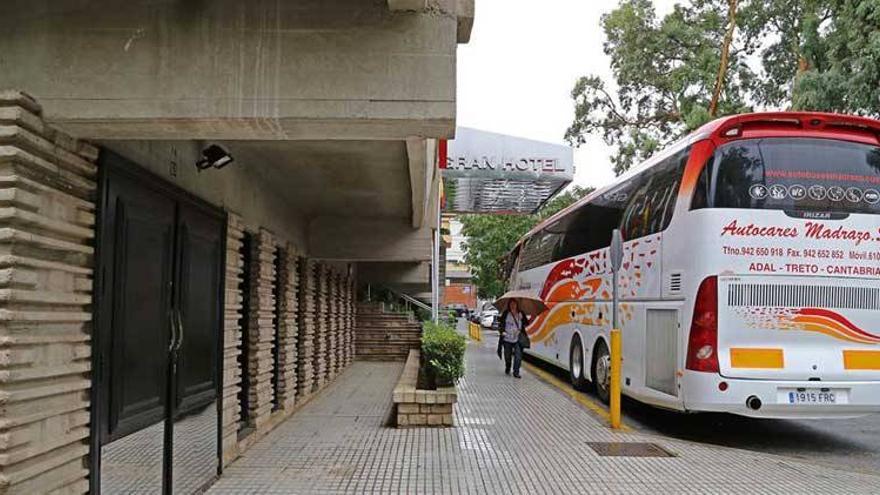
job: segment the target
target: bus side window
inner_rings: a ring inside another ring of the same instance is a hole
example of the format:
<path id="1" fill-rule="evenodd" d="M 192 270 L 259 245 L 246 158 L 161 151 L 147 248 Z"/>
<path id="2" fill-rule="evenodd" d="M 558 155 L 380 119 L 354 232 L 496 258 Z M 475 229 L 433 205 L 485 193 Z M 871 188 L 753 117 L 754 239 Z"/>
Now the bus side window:
<path id="1" fill-rule="evenodd" d="M 621 230 L 625 240 L 632 240 L 661 232 L 669 225 L 673 213 L 684 168 L 691 148 L 687 148 L 660 163 L 647 172 L 632 179 L 638 185 L 624 213 L 621 225 Z"/>
<path id="2" fill-rule="evenodd" d="M 625 240 L 629 240 L 636 239 L 645 235 L 644 216 L 646 195 L 648 194 L 650 181 L 639 185 L 640 186 L 633 193 L 630 201 L 626 208 L 623 218 L 622 227 L 621 231 Z"/>
<path id="3" fill-rule="evenodd" d="M 710 170 L 712 167 L 713 157 L 710 157 L 704 165 L 702 170 L 697 180 L 692 200 L 690 209 L 693 210 L 701 209 L 709 207 L 710 175 Z"/>
<path id="4" fill-rule="evenodd" d="M 557 233 L 553 233 L 545 231 L 540 231 L 528 239 L 524 244 L 522 250 L 522 258 L 520 262 L 520 271 L 524 271 L 550 263 L 553 259 L 559 243 L 561 239 L 561 235 Z"/>
<path id="5" fill-rule="evenodd" d="M 521 248 L 519 246 L 515 248 L 506 261 L 504 269 L 505 271 L 503 279 L 507 282 L 508 287 L 512 287 L 519 269 L 518 269 Z"/>

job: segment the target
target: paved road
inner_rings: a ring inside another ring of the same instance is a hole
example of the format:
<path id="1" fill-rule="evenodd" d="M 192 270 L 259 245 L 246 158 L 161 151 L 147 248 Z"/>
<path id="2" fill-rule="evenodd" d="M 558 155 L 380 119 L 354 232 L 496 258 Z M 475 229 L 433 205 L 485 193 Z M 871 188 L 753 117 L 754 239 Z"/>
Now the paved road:
<path id="1" fill-rule="evenodd" d="M 710 413 L 685 415 L 663 411 L 632 401 L 626 401 L 624 412 L 627 421 L 633 427 L 682 439 L 778 454 L 811 461 L 850 467 L 861 471 L 880 472 L 880 414 L 853 419 L 825 420 L 785 420 L 753 419 L 735 415 Z"/>
<path id="2" fill-rule="evenodd" d="M 880 472 L 880 414 L 854 419 L 828 420 L 761 420 L 726 414 L 681 414 L 656 409 L 631 400 L 625 400 L 623 410 L 625 423 L 639 430 L 661 434 L 676 438 L 699 442 L 783 455 L 808 461 L 841 466 L 864 472 Z M 530 358 L 531 363 L 541 367 L 567 382 L 568 373 Z M 596 396 L 588 394 L 589 398 L 599 405 Z"/>

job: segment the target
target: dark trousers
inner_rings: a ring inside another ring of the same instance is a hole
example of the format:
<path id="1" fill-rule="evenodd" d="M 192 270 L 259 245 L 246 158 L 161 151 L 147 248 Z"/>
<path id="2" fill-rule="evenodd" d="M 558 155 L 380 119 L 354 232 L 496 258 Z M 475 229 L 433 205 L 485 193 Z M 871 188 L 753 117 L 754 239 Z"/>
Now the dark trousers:
<path id="1" fill-rule="evenodd" d="M 522 358 L 522 347 L 517 343 L 513 343 L 502 341 L 505 366 L 505 372 L 509 372 L 511 369 L 511 361 L 513 361 L 513 373 L 519 376 Z"/>

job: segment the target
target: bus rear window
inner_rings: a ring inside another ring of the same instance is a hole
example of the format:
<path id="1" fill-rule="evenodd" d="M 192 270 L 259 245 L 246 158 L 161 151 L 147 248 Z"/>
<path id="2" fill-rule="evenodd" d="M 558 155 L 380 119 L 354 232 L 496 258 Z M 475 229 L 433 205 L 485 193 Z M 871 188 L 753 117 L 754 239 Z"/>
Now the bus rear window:
<path id="1" fill-rule="evenodd" d="M 692 204 L 692 209 L 711 207 L 852 213 L 880 213 L 880 147 L 828 139 L 800 138 L 765 138 L 731 142 L 720 147 L 707 165 L 697 185 Z"/>

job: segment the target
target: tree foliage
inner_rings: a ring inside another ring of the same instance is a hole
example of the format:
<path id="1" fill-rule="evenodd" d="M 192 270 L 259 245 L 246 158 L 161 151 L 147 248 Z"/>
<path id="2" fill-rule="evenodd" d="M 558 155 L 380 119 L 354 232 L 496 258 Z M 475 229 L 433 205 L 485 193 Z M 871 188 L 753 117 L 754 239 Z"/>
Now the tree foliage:
<path id="1" fill-rule="evenodd" d="M 812 64 L 798 78 L 792 105 L 800 109 L 813 109 L 856 114 L 876 117 L 880 116 L 880 1 L 845 0 L 833 2 L 824 15 L 816 20 L 820 27 L 808 46 L 807 56 L 813 58 Z"/>
<path id="2" fill-rule="evenodd" d="M 572 92 L 576 115 L 565 136 L 573 144 L 583 144 L 589 135 L 600 136 L 616 149 L 612 162 L 617 174 L 715 117 L 760 109 L 796 109 L 832 111 L 880 116 L 880 0 L 684 0 L 662 18 L 657 15 L 651 0 L 623 0 L 617 8 L 602 17 L 601 25 L 606 37 L 604 52 L 611 58 L 612 84 L 592 74 L 579 78 Z"/>
<path id="3" fill-rule="evenodd" d="M 541 220 L 561 210 L 586 195 L 591 189 L 576 186 L 556 196 L 545 204 L 537 213 L 530 215 L 473 214 L 460 217 L 463 226 L 462 233 L 467 239 L 463 245 L 465 252 L 465 261 L 470 266 L 474 282 L 477 286 L 480 298 L 493 298 L 505 293 L 505 284 L 501 277 L 502 269 L 501 260 L 514 246 L 517 240 L 525 234 Z"/>
<path id="4" fill-rule="evenodd" d="M 565 137 L 574 144 L 582 144 L 589 134 L 600 134 L 608 144 L 616 146 L 617 152 L 612 158 L 615 172 L 620 174 L 633 164 L 643 160 L 685 132 L 701 125 L 710 119 L 709 107 L 717 84 L 719 96 L 714 105 L 717 113 L 721 115 L 746 110 L 748 106 L 743 96 L 752 85 L 753 74 L 745 62 L 744 54 L 755 49 L 749 38 L 729 36 L 725 73 L 719 78 L 720 53 L 728 33 L 729 0 L 694 0 L 686 5 L 678 4 L 666 17 L 658 18 L 651 0 L 624 0 L 618 8 L 602 17 L 602 27 L 606 36 L 604 51 L 610 57 L 616 92 L 597 76 L 591 75 L 579 78 L 571 94 L 575 101 L 575 118 Z"/>

